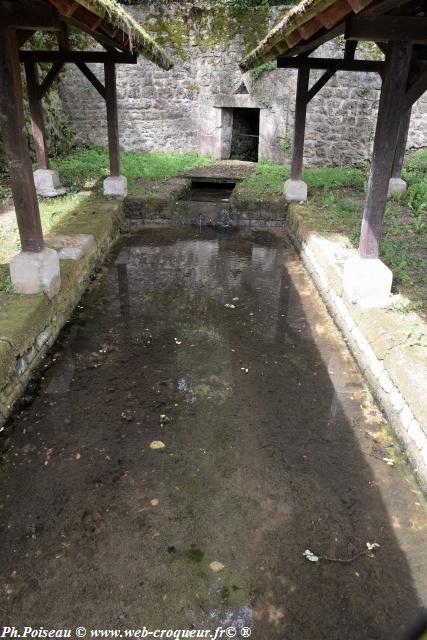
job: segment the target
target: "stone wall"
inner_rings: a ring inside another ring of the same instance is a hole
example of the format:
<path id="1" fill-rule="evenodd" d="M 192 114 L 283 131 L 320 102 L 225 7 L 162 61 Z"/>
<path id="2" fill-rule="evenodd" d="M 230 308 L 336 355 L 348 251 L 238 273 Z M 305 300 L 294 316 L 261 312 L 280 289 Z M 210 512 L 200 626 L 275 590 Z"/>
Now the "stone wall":
<path id="1" fill-rule="evenodd" d="M 118 96 L 120 115 L 121 145 L 128 150 L 196 150 L 217 158 L 226 157 L 232 120 L 232 108 L 260 108 L 260 156 L 280 162 L 288 159 L 293 126 L 296 74 L 293 70 L 277 69 L 266 71 L 256 80 L 251 72 L 242 75 L 237 64 L 246 51 L 250 50 L 284 11 L 284 7 L 233 9 L 210 5 L 202 1 L 185 3 L 171 2 L 129 6 L 129 10 L 157 39 L 167 50 L 175 62 L 175 68 L 167 73 L 141 58 L 137 65 L 124 65 L 118 67 Z M 306 164 L 345 164 L 370 158 L 381 79 L 375 74 L 339 72 L 309 104 L 305 156 Z M 106 142 L 105 118 L 99 116 L 105 109 L 102 99 L 75 67 L 68 65 L 61 82 L 61 94 L 65 110 L 79 142 L 86 145 L 103 146 Z M 409 146 L 427 146 L 427 118 L 424 101 L 415 108 Z M 334 57 L 342 55 L 343 41 L 337 40 L 322 47 L 321 53 Z M 374 45 L 365 45 L 357 55 L 368 58 L 379 53 Z M 102 67 L 93 64 L 92 69 L 102 80 Z M 314 80 L 321 72 L 312 73 Z"/>

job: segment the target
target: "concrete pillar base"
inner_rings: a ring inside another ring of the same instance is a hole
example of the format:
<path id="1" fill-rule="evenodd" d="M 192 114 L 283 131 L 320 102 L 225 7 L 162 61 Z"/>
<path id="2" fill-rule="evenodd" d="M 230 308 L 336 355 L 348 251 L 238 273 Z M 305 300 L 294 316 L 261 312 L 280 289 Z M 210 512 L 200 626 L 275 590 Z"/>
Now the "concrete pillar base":
<path id="1" fill-rule="evenodd" d="M 352 303 L 358 305 L 363 308 L 377 308 L 385 306 L 390 302 L 390 297 L 393 275 L 391 270 L 379 259 L 363 259 L 357 256 L 344 263 L 343 284 L 343 289 L 345 297 Z"/>
<path id="2" fill-rule="evenodd" d="M 36 294 L 41 292 L 45 292 L 49 298 L 53 298 L 58 292 L 61 284 L 59 260 L 57 252 L 53 249 L 45 247 L 41 252 L 22 252 L 13 258 L 10 264 L 10 271 L 11 279 L 15 289 L 18 293 L 29 294 Z"/>
<path id="3" fill-rule="evenodd" d="M 284 182 L 284 195 L 287 202 L 305 202 L 307 199 L 307 185 L 304 181 L 300 180 L 295 180 L 289 179 Z"/>
<path id="4" fill-rule="evenodd" d="M 37 169 L 33 175 L 37 194 L 43 197 L 54 197 L 66 194 L 66 189 L 61 185 L 58 172 L 50 169 Z"/>
<path id="5" fill-rule="evenodd" d="M 388 196 L 389 196 L 394 193 L 402 193 L 406 192 L 407 188 L 407 183 L 401 178 L 390 178 L 389 183 L 388 192 Z"/>
<path id="6" fill-rule="evenodd" d="M 127 195 L 127 178 L 124 176 L 110 176 L 105 179 L 103 184 L 105 196 L 124 197 Z"/>

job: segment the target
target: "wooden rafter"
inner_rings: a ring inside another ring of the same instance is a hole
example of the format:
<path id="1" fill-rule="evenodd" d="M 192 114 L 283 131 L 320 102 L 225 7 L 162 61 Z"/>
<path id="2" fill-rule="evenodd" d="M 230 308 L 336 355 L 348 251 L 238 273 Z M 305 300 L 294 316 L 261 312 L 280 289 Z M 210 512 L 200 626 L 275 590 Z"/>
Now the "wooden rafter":
<path id="1" fill-rule="evenodd" d="M 364 41 L 388 42 L 395 40 L 412 42 L 414 44 L 427 44 L 427 18 L 419 16 L 354 16 L 347 22 L 345 34 L 345 38 L 349 40 Z"/>
<path id="2" fill-rule="evenodd" d="M 20 51 L 20 59 L 22 62 L 29 61 L 35 62 L 66 63 L 103 63 L 108 62 L 130 64 L 137 64 L 137 56 L 133 54 L 115 51 L 75 51 L 69 50 L 47 51 L 42 50 L 38 51 L 32 50 L 30 51 Z"/>
<path id="3" fill-rule="evenodd" d="M 374 72 L 382 73 L 384 66 L 384 62 L 373 60 L 359 60 L 328 58 L 317 58 L 311 57 L 307 58 L 295 57 L 284 57 L 278 59 L 278 68 L 282 68 L 301 69 L 301 68 L 330 70 L 339 71 Z"/>

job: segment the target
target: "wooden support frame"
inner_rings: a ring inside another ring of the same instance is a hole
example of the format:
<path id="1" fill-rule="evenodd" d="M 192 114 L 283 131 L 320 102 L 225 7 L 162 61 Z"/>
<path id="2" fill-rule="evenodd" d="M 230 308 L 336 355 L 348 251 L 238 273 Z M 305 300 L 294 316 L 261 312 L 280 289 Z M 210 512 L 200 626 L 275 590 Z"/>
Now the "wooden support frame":
<path id="1" fill-rule="evenodd" d="M 100 94 L 105 101 L 106 97 L 106 93 L 105 88 L 92 71 L 88 68 L 86 64 L 82 63 L 77 63 L 76 65 L 83 74 Z"/>
<path id="2" fill-rule="evenodd" d="M 23 251 L 38 252 L 44 248 L 43 236 L 30 156 L 24 131 L 24 118 L 18 43 L 15 30 L 2 26 L 0 28 L 0 36 L 2 44 L 0 48 L 0 114 L 2 125 L 4 146 L 10 172 L 11 184 L 22 248 Z"/>
<path id="3" fill-rule="evenodd" d="M 110 166 L 110 175 L 114 177 L 120 176 L 120 152 L 119 139 L 118 118 L 117 101 L 116 78 L 116 70 L 114 62 L 105 62 L 104 68 L 105 76 L 105 94 L 106 100 L 107 122 Z"/>
<path id="4" fill-rule="evenodd" d="M 397 143 L 401 114 L 400 106 L 404 96 L 407 84 L 412 52 L 412 44 L 406 42 L 394 41 L 388 47 L 386 57 L 386 65 L 383 79 L 374 144 L 373 156 L 363 217 L 359 247 L 359 255 L 363 258 L 379 258 L 379 245 L 382 234 L 383 220 L 389 184 Z"/>
<path id="5" fill-rule="evenodd" d="M 309 103 L 314 97 L 327 83 L 335 74 L 337 70 L 329 69 L 317 80 L 309 90 L 307 96 L 307 103 Z M 356 41 L 346 41 L 345 47 L 344 58 L 346 60 L 350 60 L 354 59 L 355 52 L 358 44 Z"/>
<path id="6" fill-rule="evenodd" d="M 348 40 L 385 42 L 394 41 L 403 41 L 412 42 L 412 44 L 427 44 L 427 18 L 420 16 L 403 16 L 399 15 L 365 16 L 353 16 L 347 21 L 345 33 L 345 38 Z"/>
<path id="7" fill-rule="evenodd" d="M 401 176 L 404 160 L 410 124 L 411 114 L 412 111 L 410 107 L 401 117 L 397 141 L 391 175 L 392 178 L 401 178 Z"/>
<path id="8" fill-rule="evenodd" d="M 300 180 L 302 175 L 303 159 L 304 143 L 306 119 L 308 89 L 310 73 L 310 69 L 306 67 L 298 69 L 297 89 L 296 94 L 295 115 L 294 134 L 292 151 L 291 172 L 291 180 Z"/>
<path id="9" fill-rule="evenodd" d="M 31 123 L 32 132 L 34 141 L 37 164 L 40 169 L 48 169 L 49 167 L 45 130 L 40 95 L 38 79 L 38 71 L 36 63 L 27 61 L 25 64 L 25 68 Z"/>
<path id="10" fill-rule="evenodd" d="M 39 86 L 38 91 L 38 96 L 40 100 L 41 100 L 50 88 L 53 82 L 55 81 L 63 67 L 63 63 L 54 63 Z M 25 63 L 25 66 L 33 64 L 28 62 L 29 63 Z"/>
<path id="11" fill-rule="evenodd" d="M 20 58 L 21 62 L 32 61 L 30 62 L 63 63 L 103 63 L 110 62 L 114 63 L 137 64 L 137 55 L 135 54 L 112 51 L 75 51 L 62 49 L 57 51 L 20 51 Z"/>
<path id="12" fill-rule="evenodd" d="M 305 57 L 288 57 L 284 56 L 278 58 L 278 68 L 309 69 L 317 69 L 335 71 L 373 72 L 382 73 L 384 68 L 384 62 L 372 60 L 360 60 L 325 58 Z"/>
<path id="13" fill-rule="evenodd" d="M 422 96 L 427 89 L 427 68 L 421 71 L 417 77 L 408 88 L 406 93 L 402 102 L 401 111 L 402 116 L 407 110 L 411 108 L 416 101 Z"/>

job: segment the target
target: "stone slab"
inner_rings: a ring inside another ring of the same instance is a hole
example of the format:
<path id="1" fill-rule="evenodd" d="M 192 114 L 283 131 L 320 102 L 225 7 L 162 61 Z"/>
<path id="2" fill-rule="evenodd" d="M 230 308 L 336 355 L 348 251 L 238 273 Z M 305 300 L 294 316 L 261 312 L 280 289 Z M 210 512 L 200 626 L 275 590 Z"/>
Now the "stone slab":
<path id="1" fill-rule="evenodd" d="M 33 175 L 37 194 L 43 197 L 56 197 L 65 194 L 67 190 L 62 185 L 57 171 L 48 169 L 37 169 Z"/>
<path id="2" fill-rule="evenodd" d="M 10 269 L 11 279 L 15 289 L 18 293 L 29 294 L 36 294 L 42 291 L 46 293 L 49 298 L 53 298 L 58 292 L 61 285 L 59 261 L 57 252 L 53 249 L 45 247 L 41 252 L 22 252 L 13 258 L 10 264 Z"/>
<path id="3" fill-rule="evenodd" d="M 388 196 L 389 196 L 395 193 L 402 193 L 406 192 L 407 188 L 407 183 L 401 178 L 391 178 L 389 182 L 388 192 Z"/>
<path id="4" fill-rule="evenodd" d="M 300 180 L 295 180 L 289 179 L 284 182 L 284 194 L 286 202 L 305 202 L 307 199 L 307 185 L 304 181 Z"/>
<path id="5" fill-rule="evenodd" d="M 344 295 L 351 304 L 356 304 L 363 308 L 377 308 L 386 306 L 390 301 L 390 297 L 393 275 L 390 269 L 380 259 L 363 259 L 358 256 L 355 256 L 345 262 L 343 273 L 343 287 Z"/>
<path id="6" fill-rule="evenodd" d="M 76 260 L 81 258 L 91 250 L 94 244 L 95 240 L 94 236 L 90 234 L 77 234 L 73 235 L 48 235 L 45 240 L 48 245 L 57 250 L 59 259 L 71 259 Z"/>
<path id="7" fill-rule="evenodd" d="M 121 197 L 126 197 L 127 193 L 127 178 L 124 176 L 109 176 L 103 181 L 104 196 Z"/>

